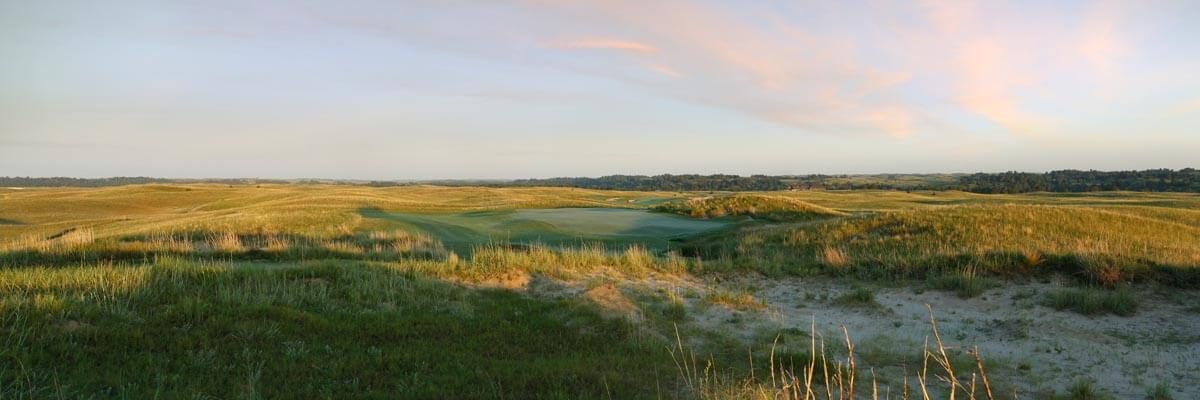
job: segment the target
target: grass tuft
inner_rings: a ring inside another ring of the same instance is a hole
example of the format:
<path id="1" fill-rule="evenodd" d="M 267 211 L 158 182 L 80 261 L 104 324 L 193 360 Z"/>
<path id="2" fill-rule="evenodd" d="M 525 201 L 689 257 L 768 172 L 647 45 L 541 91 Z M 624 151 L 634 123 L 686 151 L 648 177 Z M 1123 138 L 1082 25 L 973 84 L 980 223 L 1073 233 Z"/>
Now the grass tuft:
<path id="1" fill-rule="evenodd" d="M 879 307 L 880 305 L 876 300 L 873 292 L 869 289 L 865 287 L 856 285 L 849 291 L 840 295 L 834 299 L 834 303 L 846 306 L 859 307 Z"/>
<path id="2" fill-rule="evenodd" d="M 1068 310 L 1091 316 L 1107 314 L 1113 314 L 1121 316 L 1130 316 L 1136 313 L 1139 303 L 1128 288 L 1122 287 L 1114 290 L 1089 287 L 1085 288 L 1069 288 L 1057 290 L 1049 295 L 1046 301 L 1047 305 L 1058 310 Z"/>
<path id="3" fill-rule="evenodd" d="M 1149 389 L 1146 396 L 1146 400 L 1174 400 L 1169 384 L 1168 386 L 1165 382 L 1161 382 Z"/>
<path id="4" fill-rule="evenodd" d="M 930 278 L 929 283 L 932 288 L 939 290 L 955 292 L 957 296 L 964 299 L 976 297 L 982 294 L 988 289 L 997 285 L 994 282 L 986 278 L 978 276 L 973 268 L 968 268 L 959 273 L 951 274 Z"/>
<path id="5" fill-rule="evenodd" d="M 766 308 L 766 303 L 754 297 L 752 293 L 744 290 L 738 291 L 730 291 L 714 288 L 705 295 L 704 301 L 710 304 L 720 305 L 739 310 L 752 311 L 762 310 Z"/>
<path id="6" fill-rule="evenodd" d="M 1066 394 L 1062 395 L 1054 395 L 1049 398 L 1052 400 L 1109 400 L 1113 397 L 1103 394 L 1094 388 L 1092 380 L 1088 379 L 1079 379 L 1068 388 Z"/>

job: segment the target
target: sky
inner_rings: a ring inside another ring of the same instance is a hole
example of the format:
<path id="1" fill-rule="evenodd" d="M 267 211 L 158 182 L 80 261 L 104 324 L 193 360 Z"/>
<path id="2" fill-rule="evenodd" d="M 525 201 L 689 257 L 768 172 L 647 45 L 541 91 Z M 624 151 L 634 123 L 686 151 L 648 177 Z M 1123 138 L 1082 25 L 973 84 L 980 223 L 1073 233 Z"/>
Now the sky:
<path id="1" fill-rule="evenodd" d="M 0 0 L 0 176 L 109 176 L 387 179 L 506 178 L 676 173 L 789 174 L 834 173 L 903 173 L 1200 167 L 1200 1 L 670 1 L 457 1 L 185 1 Z"/>

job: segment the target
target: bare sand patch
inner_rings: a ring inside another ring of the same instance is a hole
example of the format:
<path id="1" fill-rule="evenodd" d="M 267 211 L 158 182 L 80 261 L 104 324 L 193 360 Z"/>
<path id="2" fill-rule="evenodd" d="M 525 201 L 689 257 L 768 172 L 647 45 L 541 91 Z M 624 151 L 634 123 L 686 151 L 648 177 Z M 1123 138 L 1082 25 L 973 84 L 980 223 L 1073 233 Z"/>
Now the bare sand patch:
<path id="1" fill-rule="evenodd" d="M 925 340 L 931 333 L 927 305 L 933 308 L 947 350 L 964 355 L 977 347 L 990 367 L 988 372 L 994 386 L 1007 395 L 1015 392 L 1022 398 L 1035 398 L 1054 391 L 1061 391 L 1080 379 L 1091 379 L 1094 387 L 1118 398 L 1142 398 L 1155 384 L 1167 383 L 1177 398 L 1200 398 L 1200 325 L 1200 316 L 1194 304 L 1180 303 L 1160 293 L 1177 289 L 1138 287 L 1134 289 L 1143 305 L 1135 315 L 1091 317 L 1046 307 L 1040 304 L 1049 292 L 1060 287 L 1058 283 L 1007 283 L 973 299 L 962 299 L 951 293 L 920 289 L 921 283 L 871 289 L 879 306 L 856 307 L 837 304 L 835 298 L 854 289 L 853 283 L 825 278 L 787 278 L 733 277 L 709 278 L 656 276 L 647 279 L 615 281 L 585 291 L 583 282 L 560 282 L 554 296 L 580 295 L 605 308 L 625 312 L 646 307 L 645 296 L 622 296 L 622 287 L 625 293 L 691 293 L 680 297 L 689 317 L 679 328 L 717 333 L 750 345 L 764 340 L 764 334 L 786 330 L 807 332 L 814 323 L 819 334 L 837 341 L 844 325 L 865 359 L 875 360 L 881 365 L 869 365 L 881 374 L 899 375 L 920 365 L 904 365 L 919 357 Z M 749 311 L 705 302 L 705 294 L 714 291 L 747 291 L 768 306 L 763 311 Z M 1195 303 L 1196 292 L 1179 296 Z"/>

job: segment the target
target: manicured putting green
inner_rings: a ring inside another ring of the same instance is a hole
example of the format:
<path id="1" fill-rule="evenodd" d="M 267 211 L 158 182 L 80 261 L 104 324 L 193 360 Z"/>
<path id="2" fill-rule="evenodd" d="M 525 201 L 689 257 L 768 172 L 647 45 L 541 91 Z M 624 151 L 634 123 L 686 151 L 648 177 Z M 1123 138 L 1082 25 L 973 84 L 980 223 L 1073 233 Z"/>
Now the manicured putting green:
<path id="1" fill-rule="evenodd" d="M 671 240 L 728 227 L 734 221 L 695 219 L 637 209 L 595 208 L 555 208 L 551 209 L 530 209 L 441 214 L 417 213 L 392 213 L 374 209 L 361 209 L 360 214 L 365 217 L 390 221 L 410 229 L 428 234 L 453 248 L 468 248 L 472 245 L 491 243 L 542 243 L 552 245 L 565 245 L 596 242 L 615 247 L 639 244 L 655 250 L 667 249 Z"/>

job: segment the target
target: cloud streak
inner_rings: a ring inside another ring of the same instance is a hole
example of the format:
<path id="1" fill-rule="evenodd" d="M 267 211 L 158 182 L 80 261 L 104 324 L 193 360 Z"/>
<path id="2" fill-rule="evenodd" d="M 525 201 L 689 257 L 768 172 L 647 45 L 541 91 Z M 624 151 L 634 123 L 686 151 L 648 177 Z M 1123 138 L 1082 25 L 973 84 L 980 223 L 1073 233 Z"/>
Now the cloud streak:
<path id="1" fill-rule="evenodd" d="M 738 18 L 723 9 L 694 2 L 578 2 L 574 3 L 535 3 L 529 6 L 556 17 L 583 16 L 585 26 L 602 26 L 614 32 L 638 32 L 645 42 L 630 42 L 619 40 L 559 40 L 556 49 L 600 48 L 637 52 L 643 60 L 616 61 L 613 65 L 591 69 L 596 74 L 625 81 L 660 95 L 749 115 L 761 120 L 813 133 L 885 134 L 900 137 L 911 135 L 920 121 L 918 114 L 904 105 L 889 91 L 906 81 L 910 73 L 873 67 L 858 60 L 856 43 L 808 34 L 790 25 L 762 26 L 755 21 L 766 14 Z M 673 80 L 645 79 L 640 72 L 649 69 Z"/>
<path id="2" fill-rule="evenodd" d="M 111 160 L 141 160 L 142 154 L 128 146 L 64 158 L 48 139 L 65 143 L 102 141 L 152 147 L 158 166 L 184 172 L 211 169 L 197 161 L 229 155 L 245 162 L 226 171 L 273 170 L 277 176 L 324 176 L 328 167 L 369 176 L 387 171 L 440 176 L 603 174 L 617 172 L 709 171 L 782 173 L 917 170 L 1017 169 L 1046 167 L 1185 166 L 1200 150 L 1198 107 L 1200 52 L 1200 3 L 1167 1 L 995 2 L 968 0 L 915 2 L 866 0 L 830 2 L 761 2 L 589 0 L 523 0 L 497 2 L 264 0 L 259 2 L 214 0 L 163 4 L 11 2 L 0 19 L 0 137 L 3 166 L 16 173 L 70 172 L 146 174 L 145 163 L 114 164 Z M 322 164 L 293 154 L 306 148 L 321 148 Z M 496 156 L 530 148 L 559 157 Z M 1137 155 L 1103 143 L 1139 143 Z M 211 144 L 232 140 L 248 144 L 229 151 Z M 631 143 L 650 152 L 629 153 Z"/>
<path id="3" fill-rule="evenodd" d="M 641 54 L 651 54 L 658 51 L 654 46 L 640 42 L 620 39 L 608 38 L 582 38 L 559 42 L 550 44 L 548 47 L 573 50 L 588 49 L 613 50 L 629 52 Z"/>

